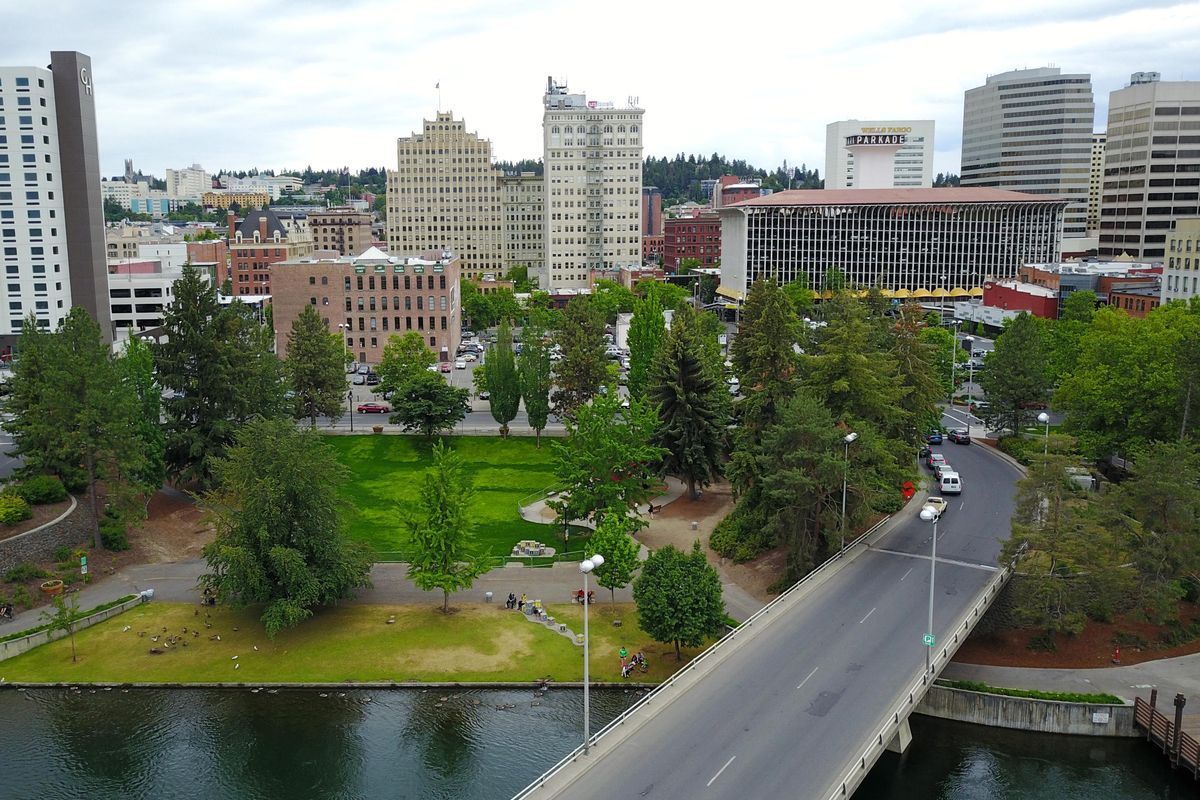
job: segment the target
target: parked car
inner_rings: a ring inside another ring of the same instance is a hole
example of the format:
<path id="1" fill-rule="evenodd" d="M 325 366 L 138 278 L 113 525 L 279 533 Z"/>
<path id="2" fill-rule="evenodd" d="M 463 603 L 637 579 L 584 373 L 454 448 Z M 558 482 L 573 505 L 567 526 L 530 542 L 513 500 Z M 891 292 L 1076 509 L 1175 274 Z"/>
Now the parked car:
<path id="1" fill-rule="evenodd" d="M 355 385 L 364 385 L 366 381 L 366 374 L 359 373 L 354 375 L 352 382 Z"/>
<path id="2" fill-rule="evenodd" d="M 477 361 L 477 356 L 473 353 L 468 353 L 463 355 L 461 360 L 468 362 L 473 362 Z"/>
<path id="3" fill-rule="evenodd" d="M 933 496 L 926 499 L 925 505 L 930 506 L 934 509 L 939 518 L 949 507 L 949 503 L 943 498 L 939 496 Z"/>
<path id="4" fill-rule="evenodd" d="M 971 441 L 968 429 L 954 429 L 949 432 L 948 436 L 951 442 L 962 445 L 970 445 Z"/>
<path id="5" fill-rule="evenodd" d="M 452 370 L 452 365 L 448 362 L 443 362 L 440 366 L 440 371 L 443 373 L 450 373 Z"/>
<path id="6" fill-rule="evenodd" d="M 939 431 L 931 431 L 926 437 L 926 442 L 930 444 L 941 444 L 943 441 L 943 434 Z"/>
<path id="7" fill-rule="evenodd" d="M 358 405 L 356 409 L 358 413 L 364 414 L 371 413 L 378 413 L 383 414 L 390 413 L 390 406 L 384 403 L 372 402 L 366 402 Z"/>
<path id="8" fill-rule="evenodd" d="M 346 370 L 347 374 L 353 374 L 357 373 L 359 365 L 357 361 L 351 361 Z"/>
<path id="9" fill-rule="evenodd" d="M 942 453 L 936 452 L 930 452 L 925 461 L 926 467 L 931 470 L 934 470 L 937 464 L 943 464 L 947 463 L 946 459 Z"/>
<path id="10" fill-rule="evenodd" d="M 466 370 L 466 361 L 462 359 L 457 359 L 454 363 L 454 369 Z M 444 371 L 449 371 L 448 369 Z"/>
<path id="11" fill-rule="evenodd" d="M 983 360 L 986 356 L 988 351 L 980 349 L 975 349 L 971 351 L 972 358 Z"/>
<path id="12" fill-rule="evenodd" d="M 960 475 L 947 467 L 943 469 L 938 477 L 942 494 L 960 494 L 962 489 L 962 481 Z"/>
<path id="13" fill-rule="evenodd" d="M 927 459 L 931 452 L 931 449 L 927 446 L 922 446 L 918 452 L 918 458 L 923 464 Z"/>
<path id="14" fill-rule="evenodd" d="M 357 370 L 358 374 L 365 375 L 367 374 L 372 370 L 368 364 L 360 364 Z"/>
<path id="15" fill-rule="evenodd" d="M 482 400 L 486 400 L 490 399 L 490 392 L 486 390 L 479 392 L 478 397 Z"/>
<path id="16" fill-rule="evenodd" d="M 461 331 L 461 338 L 465 340 L 473 338 L 476 334 L 472 331 L 468 330 Z"/>
<path id="17" fill-rule="evenodd" d="M 366 385 L 371 386 L 375 386 L 381 384 L 381 379 L 379 375 L 375 373 L 371 373 L 366 376 Z"/>
<path id="18" fill-rule="evenodd" d="M 428 365 L 427 370 L 431 372 L 435 372 L 435 373 L 439 371 L 439 367 L 437 363 Z"/>
<path id="19" fill-rule="evenodd" d="M 954 468 L 945 461 L 934 464 L 933 470 L 935 478 L 940 481 L 943 475 L 954 472 Z"/>

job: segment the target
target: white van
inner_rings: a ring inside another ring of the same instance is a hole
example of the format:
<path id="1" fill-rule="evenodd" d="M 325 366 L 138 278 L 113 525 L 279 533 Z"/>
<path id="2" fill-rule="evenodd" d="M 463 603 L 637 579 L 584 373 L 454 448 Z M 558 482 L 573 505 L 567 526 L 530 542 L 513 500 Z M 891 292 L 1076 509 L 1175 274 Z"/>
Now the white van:
<path id="1" fill-rule="evenodd" d="M 940 490 L 942 495 L 951 494 L 960 494 L 962 487 L 961 478 L 957 472 L 948 470 L 942 470 L 940 477 Z"/>

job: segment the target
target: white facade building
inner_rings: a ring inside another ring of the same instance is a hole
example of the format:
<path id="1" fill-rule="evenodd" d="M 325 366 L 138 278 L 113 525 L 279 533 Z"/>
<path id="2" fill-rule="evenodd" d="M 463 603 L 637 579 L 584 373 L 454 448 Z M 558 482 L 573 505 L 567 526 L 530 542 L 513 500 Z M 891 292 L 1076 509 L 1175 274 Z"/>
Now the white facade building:
<path id="1" fill-rule="evenodd" d="M 211 175 L 204 170 L 199 164 L 194 164 L 190 167 L 178 170 L 172 169 L 167 169 L 165 178 L 166 186 L 166 194 L 168 198 L 191 200 L 198 203 L 202 194 L 212 189 Z"/>
<path id="2" fill-rule="evenodd" d="M 927 188 L 932 186 L 935 120 L 843 120 L 827 124 L 826 134 L 825 189 L 870 188 Z"/>
<path id="3" fill-rule="evenodd" d="M 130 334 L 161 326 L 165 310 L 174 301 L 173 286 L 182 276 L 182 269 L 169 268 L 163 259 L 156 258 L 140 258 L 126 260 L 122 259 L 110 264 L 108 279 L 109 309 L 114 331 L 114 345 L 128 338 Z M 211 275 L 206 271 L 200 271 L 201 280 L 210 281 Z M 176 245 L 160 245 L 156 247 L 176 247 Z M 186 245 L 177 245 L 183 247 L 186 256 Z"/>
<path id="4" fill-rule="evenodd" d="M 633 98 L 621 109 L 608 102 L 588 101 L 586 94 L 570 94 L 566 85 L 549 78 L 543 99 L 544 221 L 545 268 L 542 289 L 589 288 L 589 273 L 641 262 L 642 146 L 642 121 L 644 113 Z"/>
<path id="5" fill-rule="evenodd" d="M 1161 287 L 1161 299 L 1163 303 L 1173 300 L 1190 300 L 1200 296 L 1200 218 L 1176 220 L 1173 228 L 1168 235 Z"/>

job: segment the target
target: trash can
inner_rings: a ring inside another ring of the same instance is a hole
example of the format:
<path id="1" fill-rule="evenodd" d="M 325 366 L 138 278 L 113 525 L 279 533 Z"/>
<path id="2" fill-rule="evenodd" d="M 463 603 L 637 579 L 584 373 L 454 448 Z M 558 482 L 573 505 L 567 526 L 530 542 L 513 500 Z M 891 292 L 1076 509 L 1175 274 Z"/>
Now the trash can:
<path id="1" fill-rule="evenodd" d="M 153 599 L 154 595 L 154 588 L 143 590 L 138 594 L 143 602 L 147 602 Z"/>
<path id="2" fill-rule="evenodd" d="M 491 603 L 493 599 L 493 592 L 487 591 L 485 594 L 485 603 Z"/>

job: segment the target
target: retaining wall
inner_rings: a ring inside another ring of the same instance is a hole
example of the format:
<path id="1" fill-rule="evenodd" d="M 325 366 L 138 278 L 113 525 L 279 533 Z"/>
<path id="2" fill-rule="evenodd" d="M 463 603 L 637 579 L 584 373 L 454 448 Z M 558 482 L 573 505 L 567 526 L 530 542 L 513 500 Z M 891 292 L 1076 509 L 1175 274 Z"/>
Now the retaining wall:
<path id="1" fill-rule="evenodd" d="M 7 641 L 0 642 L 0 661 L 14 657 L 40 645 L 62 638 L 68 635 L 65 631 L 39 631 L 23 637 Z M 80 619 L 73 628 L 78 631 L 117 615 L 143 601 L 139 595 L 135 597 L 120 604 Z"/>
<path id="2" fill-rule="evenodd" d="M 1134 706 L 1061 702 L 999 695 L 952 688 L 934 684 L 929 688 L 924 698 L 914 711 L 923 715 L 995 727 L 1059 734 L 1132 738 L 1138 735 L 1134 729 Z"/>
<path id="3" fill-rule="evenodd" d="M 94 521 L 87 504 L 71 496 L 72 504 L 64 513 L 54 520 L 19 535 L 0 541 L 0 575 L 23 563 L 34 563 L 52 560 L 57 549 L 61 547 L 73 548 L 91 543 L 94 529 Z"/>

